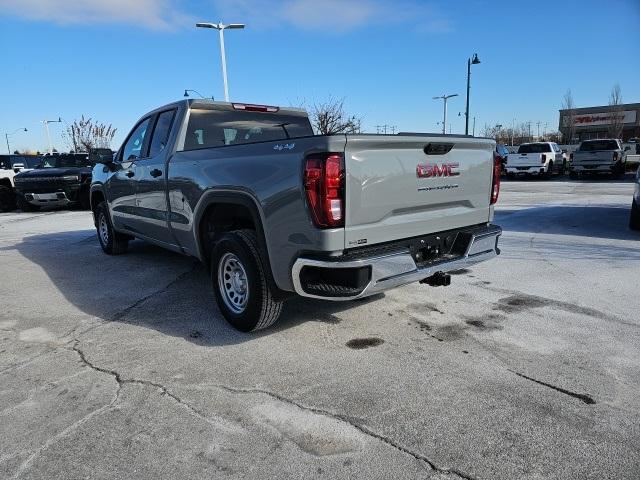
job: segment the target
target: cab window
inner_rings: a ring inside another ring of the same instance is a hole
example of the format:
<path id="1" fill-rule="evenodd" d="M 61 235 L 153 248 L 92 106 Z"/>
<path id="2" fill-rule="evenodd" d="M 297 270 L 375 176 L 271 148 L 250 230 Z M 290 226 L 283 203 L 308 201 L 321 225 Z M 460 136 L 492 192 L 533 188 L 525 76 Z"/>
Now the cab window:
<path id="1" fill-rule="evenodd" d="M 134 161 L 144 156 L 143 152 L 142 150 L 145 144 L 145 140 L 151 118 L 146 118 L 138 124 L 138 125 L 132 132 L 124 145 L 121 160 L 125 162 Z"/>

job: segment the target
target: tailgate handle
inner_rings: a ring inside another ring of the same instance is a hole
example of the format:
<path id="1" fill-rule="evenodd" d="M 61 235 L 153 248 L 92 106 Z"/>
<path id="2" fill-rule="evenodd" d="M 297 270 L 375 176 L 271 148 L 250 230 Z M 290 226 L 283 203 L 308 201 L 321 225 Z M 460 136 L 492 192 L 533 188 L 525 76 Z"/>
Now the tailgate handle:
<path id="1" fill-rule="evenodd" d="M 452 149 L 454 145 L 450 143 L 428 143 L 424 148 L 424 153 L 428 155 L 443 155 L 448 153 Z"/>

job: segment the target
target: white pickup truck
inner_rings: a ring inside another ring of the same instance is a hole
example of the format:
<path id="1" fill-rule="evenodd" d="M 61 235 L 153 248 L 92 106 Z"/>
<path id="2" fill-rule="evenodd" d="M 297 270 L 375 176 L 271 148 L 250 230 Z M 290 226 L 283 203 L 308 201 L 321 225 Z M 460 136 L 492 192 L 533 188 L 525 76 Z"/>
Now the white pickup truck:
<path id="1" fill-rule="evenodd" d="M 614 177 L 620 177 L 625 173 L 627 153 L 630 147 L 623 148 L 621 140 L 615 139 L 598 139 L 596 140 L 586 140 L 581 143 L 576 151 L 572 153 L 571 160 L 571 169 L 570 173 L 572 177 L 585 174 L 592 174 L 603 173 L 610 174 Z"/>
<path id="2" fill-rule="evenodd" d="M 549 179 L 554 172 L 562 175 L 566 172 L 567 166 L 562 151 L 556 143 L 552 142 L 535 142 L 520 145 L 517 153 L 508 155 L 505 169 L 508 177 L 512 178 L 517 175 L 540 175 Z"/>

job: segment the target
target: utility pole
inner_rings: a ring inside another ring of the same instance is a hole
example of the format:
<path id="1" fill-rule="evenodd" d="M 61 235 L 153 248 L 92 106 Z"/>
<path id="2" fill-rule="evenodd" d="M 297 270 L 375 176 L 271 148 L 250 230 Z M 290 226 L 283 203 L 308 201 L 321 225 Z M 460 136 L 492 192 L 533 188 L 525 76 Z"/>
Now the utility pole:
<path id="1" fill-rule="evenodd" d="M 447 103 L 448 99 L 454 97 L 458 96 L 458 94 L 453 94 L 449 95 L 445 95 L 434 97 L 432 98 L 435 100 L 443 99 L 443 112 L 442 133 L 446 134 L 447 112 Z"/>
<path id="2" fill-rule="evenodd" d="M 539 121 L 536 122 L 537 128 L 537 139 L 539 142 L 540 136 L 540 126 L 541 122 Z"/>

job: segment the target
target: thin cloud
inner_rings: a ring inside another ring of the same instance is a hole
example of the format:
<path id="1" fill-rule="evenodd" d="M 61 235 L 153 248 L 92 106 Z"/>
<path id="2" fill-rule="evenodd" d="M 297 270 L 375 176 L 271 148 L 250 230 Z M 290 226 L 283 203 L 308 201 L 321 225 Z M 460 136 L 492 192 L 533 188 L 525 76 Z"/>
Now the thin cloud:
<path id="1" fill-rule="evenodd" d="M 278 1 L 268 0 L 213 0 L 218 17 L 223 18 L 227 22 L 245 22 L 259 28 L 293 27 L 297 29 L 329 34 L 337 32 L 342 33 L 372 25 L 394 25 L 403 24 L 410 25 L 416 32 L 434 34 L 449 33 L 452 29 L 452 24 L 440 11 L 431 4 L 418 0 L 353 0 L 349 1 L 339 0 L 282 0 Z"/>
<path id="2" fill-rule="evenodd" d="M 37 21 L 47 21 L 63 25 L 84 24 L 129 24 L 155 30 L 170 30 L 191 22 L 190 18 L 176 9 L 171 0 L 0 0 L 0 14 L 9 15 Z"/>

